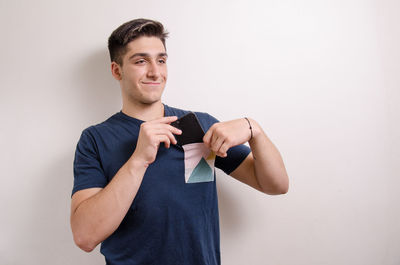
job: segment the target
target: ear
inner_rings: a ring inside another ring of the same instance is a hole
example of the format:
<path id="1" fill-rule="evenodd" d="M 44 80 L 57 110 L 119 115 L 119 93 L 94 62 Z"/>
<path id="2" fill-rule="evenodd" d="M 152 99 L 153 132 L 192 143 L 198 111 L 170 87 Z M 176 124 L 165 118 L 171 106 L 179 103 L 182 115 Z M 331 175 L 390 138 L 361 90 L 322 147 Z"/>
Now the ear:
<path id="1" fill-rule="evenodd" d="M 112 62 L 111 65 L 111 71 L 114 78 L 119 81 L 122 79 L 122 69 L 120 65 L 115 62 Z"/>

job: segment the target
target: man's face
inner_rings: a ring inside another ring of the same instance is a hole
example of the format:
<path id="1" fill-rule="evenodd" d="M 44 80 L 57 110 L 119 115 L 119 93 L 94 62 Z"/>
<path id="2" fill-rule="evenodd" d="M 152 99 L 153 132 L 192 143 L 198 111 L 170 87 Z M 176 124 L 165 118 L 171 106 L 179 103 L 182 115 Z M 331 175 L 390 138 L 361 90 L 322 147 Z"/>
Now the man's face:
<path id="1" fill-rule="evenodd" d="M 120 67 L 121 73 L 121 77 L 120 82 L 122 90 L 122 96 L 131 104 L 151 104 L 160 101 L 167 79 L 167 67 L 166 63 L 167 59 L 167 55 L 161 40 L 156 37 L 148 37 L 144 36 L 130 42 L 127 46 L 127 51 L 123 58 L 123 66 Z"/>

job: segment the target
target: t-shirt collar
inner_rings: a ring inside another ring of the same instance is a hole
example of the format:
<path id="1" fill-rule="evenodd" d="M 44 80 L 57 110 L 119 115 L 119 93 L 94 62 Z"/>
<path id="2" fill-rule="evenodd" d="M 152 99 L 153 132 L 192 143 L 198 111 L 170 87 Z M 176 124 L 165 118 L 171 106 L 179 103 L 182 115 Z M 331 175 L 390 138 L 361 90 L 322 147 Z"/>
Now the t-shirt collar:
<path id="1" fill-rule="evenodd" d="M 139 125 L 144 122 L 144 121 L 130 116 L 122 112 L 122 110 L 119 110 L 121 111 L 117 113 L 117 117 L 118 116 L 126 120 L 139 124 Z M 164 107 L 164 117 L 169 116 L 171 116 L 171 111 L 169 106 L 163 103 L 162 103 Z"/>

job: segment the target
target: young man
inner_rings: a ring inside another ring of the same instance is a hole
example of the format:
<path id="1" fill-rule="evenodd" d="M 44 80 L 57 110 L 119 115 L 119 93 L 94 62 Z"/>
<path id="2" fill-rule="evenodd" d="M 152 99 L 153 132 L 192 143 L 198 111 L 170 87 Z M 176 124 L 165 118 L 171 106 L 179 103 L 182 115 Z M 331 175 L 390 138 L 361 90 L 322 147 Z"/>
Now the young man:
<path id="1" fill-rule="evenodd" d="M 163 104 L 161 98 L 167 79 L 167 56 L 165 42 L 167 34 L 160 22 L 144 19 L 138 19 L 123 24 L 113 32 L 109 39 L 112 75 L 120 84 L 123 102 L 122 110 L 101 123 L 87 128 L 83 131 L 76 148 L 74 164 L 74 183 L 71 206 L 71 226 L 75 243 L 84 251 L 91 252 L 99 243 L 107 264 L 161 264 L 165 265 L 220 264 L 218 205 L 214 166 L 242 182 L 266 194 L 285 194 L 288 189 L 288 177 L 280 154 L 256 121 L 250 118 L 241 118 L 220 123 L 208 113 L 194 112 L 204 132 L 203 143 L 187 148 L 178 145 L 175 136 L 183 133 L 170 123 L 190 112 Z M 246 146 L 248 141 L 251 149 Z M 193 166 L 193 157 L 196 162 Z"/>

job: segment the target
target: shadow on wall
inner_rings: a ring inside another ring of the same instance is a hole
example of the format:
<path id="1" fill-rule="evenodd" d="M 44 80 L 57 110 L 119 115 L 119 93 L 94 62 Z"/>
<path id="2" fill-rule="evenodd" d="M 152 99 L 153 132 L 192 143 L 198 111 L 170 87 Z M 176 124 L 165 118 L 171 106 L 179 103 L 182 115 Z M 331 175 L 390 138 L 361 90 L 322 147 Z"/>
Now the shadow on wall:
<path id="1" fill-rule="evenodd" d="M 27 198 L 27 210 L 24 214 L 26 221 L 23 227 L 19 227 L 18 238 L 14 238 L 10 243 L 14 245 L 15 253 L 7 254 L 18 264 L 104 264 L 104 258 L 99 252 L 99 247 L 89 254 L 79 249 L 74 243 L 70 226 L 70 211 L 71 195 L 73 184 L 73 161 L 77 139 L 74 140 L 69 149 L 62 152 L 55 152 L 57 155 L 39 172 L 35 173 L 40 182 L 35 184 L 35 197 Z M 72 99 L 71 108 L 77 117 L 71 117 L 75 121 L 74 130 L 79 129 L 79 122 L 85 128 L 93 124 L 103 121 L 120 109 L 121 105 L 119 84 L 112 76 L 110 70 L 110 62 L 107 49 L 102 49 L 88 55 L 73 66 L 70 74 L 71 88 L 69 95 Z M 22 249 L 24 255 L 20 255 Z"/>
<path id="2" fill-rule="evenodd" d="M 218 199 L 219 207 L 220 223 L 221 241 L 224 240 L 228 241 L 233 240 L 241 235 L 246 228 L 247 223 L 246 222 L 246 210 L 248 209 L 243 208 L 243 202 L 238 201 L 238 195 L 230 188 L 225 186 L 228 184 L 229 180 L 224 178 L 232 178 L 227 175 L 221 170 L 217 168 L 217 181 Z"/>
<path id="3" fill-rule="evenodd" d="M 104 263 L 104 257 L 96 250 L 89 254 L 79 249 L 74 243 L 69 221 L 70 216 L 70 202 L 73 178 L 73 172 L 72 168 L 73 154 L 69 153 L 60 157 L 52 159 L 52 163 L 37 173 L 37 179 L 44 181 L 35 185 L 35 197 L 32 197 L 27 200 L 28 209 L 25 215 L 27 219 L 23 227 L 19 227 L 18 238 L 12 239 L 19 245 L 12 248 L 16 251 L 9 256 L 15 257 L 15 263 L 6 263 L 9 264 L 92 264 L 99 264 Z"/>
<path id="4" fill-rule="evenodd" d="M 112 76 L 110 68 L 110 61 L 108 51 L 107 49 L 102 49 L 93 53 L 82 59 L 82 64 L 75 67 L 76 72 L 72 72 L 71 78 L 76 81 L 78 87 L 74 89 L 76 93 L 76 97 L 77 101 L 75 105 L 86 118 L 85 120 L 96 121 L 101 122 L 116 112 L 120 110 L 122 106 L 121 95 L 119 84 Z"/>

